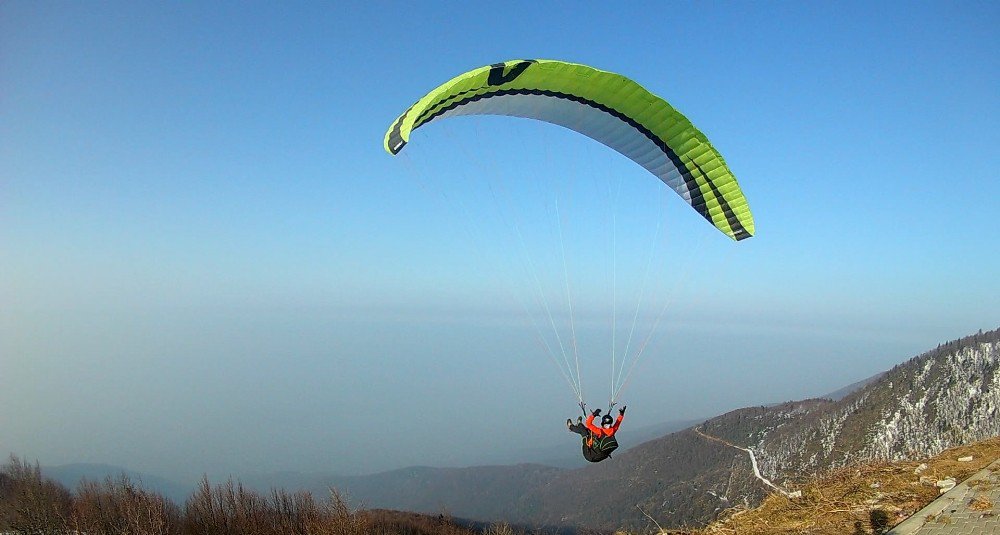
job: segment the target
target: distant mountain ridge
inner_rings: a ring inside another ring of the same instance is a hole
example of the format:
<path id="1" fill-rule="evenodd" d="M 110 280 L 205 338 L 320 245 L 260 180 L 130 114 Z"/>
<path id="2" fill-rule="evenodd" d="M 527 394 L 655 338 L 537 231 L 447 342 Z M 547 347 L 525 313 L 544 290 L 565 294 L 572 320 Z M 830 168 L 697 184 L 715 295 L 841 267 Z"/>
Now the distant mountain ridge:
<path id="1" fill-rule="evenodd" d="M 190 495 L 193 488 L 161 477 L 125 469 L 117 466 L 93 463 L 75 463 L 65 465 L 40 467 L 43 475 L 58 482 L 68 489 L 75 490 L 83 479 L 94 482 L 102 482 L 109 477 L 116 480 L 123 475 L 127 477 L 134 483 L 146 489 L 154 490 L 181 505 Z"/>
<path id="2" fill-rule="evenodd" d="M 820 396 L 821 399 L 829 399 L 834 401 L 838 401 L 884 376 L 885 372 L 881 372 L 873 376 L 851 384 L 830 393 Z"/>

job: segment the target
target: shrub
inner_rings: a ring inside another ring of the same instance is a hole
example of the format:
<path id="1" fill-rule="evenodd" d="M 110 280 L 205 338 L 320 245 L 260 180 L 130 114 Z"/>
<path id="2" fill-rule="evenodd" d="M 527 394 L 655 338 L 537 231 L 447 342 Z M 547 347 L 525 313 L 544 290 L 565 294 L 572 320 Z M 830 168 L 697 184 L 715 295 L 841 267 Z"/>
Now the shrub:
<path id="1" fill-rule="evenodd" d="M 113 535 L 181 535 L 181 522 L 179 508 L 172 502 L 158 494 L 144 489 L 134 484 L 125 474 L 116 480 L 109 477 L 102 483 L 85 481 L 80 484 L 75 494 L 72 505 L 72 528 L 81 533 L 97 533 Z"/>
<path id="2" fill-rule="evenodd" d="M 71 496 L 68 490 L 55 481 L 42 477 L 38 463 L 31 465 L 12 454 L 8 462 L 0 470 L 0 503 L 4 504 L 0 510 L 0 529 L 12 530 L 16 533 L 35 535 L 63 535 L 67 530 L 71 501 Z"/>

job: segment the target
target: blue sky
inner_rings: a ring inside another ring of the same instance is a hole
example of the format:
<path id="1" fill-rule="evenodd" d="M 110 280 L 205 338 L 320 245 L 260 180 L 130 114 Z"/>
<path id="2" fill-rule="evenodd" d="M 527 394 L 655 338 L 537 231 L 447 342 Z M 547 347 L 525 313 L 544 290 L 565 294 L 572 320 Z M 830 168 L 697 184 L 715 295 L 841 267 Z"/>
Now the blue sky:
<path id="1" fill-rule="evenodd" d="M 607 263 L 584 248 L 608 238 L 608 214 L 618 214 L 622 286 L 642 278 L 642 252 L 659 239 L 649 232 L 663 221 L 664 235 L 654 263 L 653 312 L 667 305 L 658 334 L 625 393 L 633 425 L 713 415 L 736 407 L 818 395 L 883 370 L 943 341 L 1000 325 L 1000 243 L 996 229 L 1000 9 L 993 3 L 580 3 L 445 4 L 101 3 L 4 2 L 0 7 L 0 423 L 0 449 L 48 463 L 109 462 L 181 477 L 232 470 L 325 469 L 360 473 L 412 464 L 453 465 L 477 462 L 495 449 L 497 424 L 575 449 L 560 426 L 575 401 L 515 304 L 530 298 L 533 281 L 516 268 L 524 253 L 538 263 L 543 286 L 556 295 L 563 280 L 544 217 L 559 198 L 571 221 L 574 288 L 584 346 L 606 334 Z M 640 170 L 611 151 L 552 126 L 502 119 L 457 119 L 418 131 L 402 157 L 389 157 L 380 146 L 387 125 L 423 92 L 468 69 L 515 57 L 565 59 L 625 74 L 671 102 L 707 134 L 736 173 L 756 215 L 757 237 L 734 245 L 674 198 L 662 198 Z M 602 391 L 607 358 L 586 355 L 588 391 Z M 492 216 L 515 207 L 528 238 L 523 250 L 513 245 L 509 220 Z M 600 200 L 605 177 L 627 186 L 616 204 Z M 500 185 L 510 196 L 498 203 L 483 189 Z"/>

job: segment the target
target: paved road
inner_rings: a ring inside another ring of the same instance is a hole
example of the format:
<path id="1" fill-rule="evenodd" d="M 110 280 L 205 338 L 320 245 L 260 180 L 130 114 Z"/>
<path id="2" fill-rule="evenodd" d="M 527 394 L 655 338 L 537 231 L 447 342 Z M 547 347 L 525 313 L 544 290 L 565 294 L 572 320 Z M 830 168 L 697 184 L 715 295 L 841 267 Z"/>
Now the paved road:
<path id="1" fill-rule="evenodd" d="M 918 512 L 888 532 L 887 535 L 1000 535 L 1000 459 L 958 485 Z"/>

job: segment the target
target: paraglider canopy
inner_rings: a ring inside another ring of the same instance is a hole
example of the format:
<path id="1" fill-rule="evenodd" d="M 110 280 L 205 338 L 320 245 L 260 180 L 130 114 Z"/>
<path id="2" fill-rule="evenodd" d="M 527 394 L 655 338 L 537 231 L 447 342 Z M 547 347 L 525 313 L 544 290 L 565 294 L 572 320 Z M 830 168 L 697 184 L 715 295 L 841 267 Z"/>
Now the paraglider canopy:
<path id="1" fill-rule="evenodd" d="M 394 121 L 385 135 L 384 146 L 390 154 L 397 154 L 404 148 L 414 130 L 432 121 L 459 115 L 504 115 L 530 118 L 564 126 L 601 142 L 637 163 L 669 186 L 701 215 L 722 232 L 738 241 L 754 234 L 754 221 L 745 197 L 721 155 L 691 122 L 664 100 L 624 76 L 580 64 L 550 60 L 514 60 L 481 67 L 459 75 L 426 94 Z"/>

